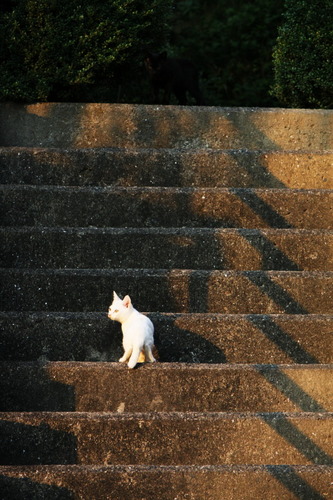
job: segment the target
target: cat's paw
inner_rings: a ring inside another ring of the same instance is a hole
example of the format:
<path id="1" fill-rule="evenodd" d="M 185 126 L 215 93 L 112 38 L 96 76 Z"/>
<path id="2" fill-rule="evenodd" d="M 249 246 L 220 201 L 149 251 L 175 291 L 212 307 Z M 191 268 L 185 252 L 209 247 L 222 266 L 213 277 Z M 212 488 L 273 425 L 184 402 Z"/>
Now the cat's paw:
<path id="1" fill-rule="evenodd" d="M 120 363 L 122 363 L 126 362 L 127 358 L 123 356 L 123 358 L 122 356 L 119 360 Z"/>
<path id="2" fill-rule="evenodd" d="M 132 369 L 136 366 L 137 362 L 135 361 L 133 362 L 129 361 L 128 364 L 128 368 L 131 369 Z"/>

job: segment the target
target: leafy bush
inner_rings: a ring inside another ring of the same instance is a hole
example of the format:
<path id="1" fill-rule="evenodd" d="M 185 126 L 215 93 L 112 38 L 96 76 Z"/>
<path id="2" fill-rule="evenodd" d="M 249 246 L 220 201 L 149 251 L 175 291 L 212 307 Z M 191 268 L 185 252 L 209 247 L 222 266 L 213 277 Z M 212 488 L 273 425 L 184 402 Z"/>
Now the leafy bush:
<path id="1" fill-rule="evenodd" d="M 333 106 L 333 5 L 332 0 L 286 0 L 286 10 L 283 24 L 280 29 L 273 57 L 275 73 L 275 83 L 272 91 L 276 97 L 286 105 L 293 107 L 311 107 L 328 108 Z"/>
<path id="2" fill-rule="evenodd" d="M 19 101 L 76 100 L 118 100 L 122 92 L 124 100 L 130 100 L 129 95 L 136 93 L 137 74 L 140 70 L 144 47 L 164 45 L 167 39 L 171 0 L 153 0 L 149 2 L 142 0 L 7 0 L 0 16 L 0 99 Z"/>
<path id="3" fill-rule="evenodd" d="M 170 55 L 191 59 L 199 69 L 206 102 L 211 105 L 230 106 L 270 106 L 279 105 L 278 99 L 283 99 L 283 92 L 274 91 L 275 98 L 269 91 L 273 81 L 272 53 L 281 19 L 284 0 L 198 0 L 80 0 L 2 0 L 0 19 L 0 100 L 31 101 L 150 102 L 148 81 L 142 63 L 144 52 L 148 49 L 158 52 L 167 49 Z M 320 2 L 327 4 L 332 0 L 315 0 L 314 12 Z"/>

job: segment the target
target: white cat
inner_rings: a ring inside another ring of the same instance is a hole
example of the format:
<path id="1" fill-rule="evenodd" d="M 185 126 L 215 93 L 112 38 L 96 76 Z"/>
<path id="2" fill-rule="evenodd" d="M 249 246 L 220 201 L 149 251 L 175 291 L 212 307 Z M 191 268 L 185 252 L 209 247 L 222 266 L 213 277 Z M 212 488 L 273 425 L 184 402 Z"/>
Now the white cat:
<path id="1" fill-rule="evenodd" d="M 127 295 L 122 301 L 115 292 L 113 292 L 113 301 L 108 310 L 108 317 L 112 320 L 120 322 L 123 334 L 123 342 L 124 354 L 118 361 L 123 363 L 128 361 L 128 368 L 134 368 L 138 362 L 147 361 L 152 362 L 156 361 L 153 355 L 152 350 L 154 346 L 154 327 L 152 321 L 146 316 L 137 311 L 133 306 L 130 297 Z"/>

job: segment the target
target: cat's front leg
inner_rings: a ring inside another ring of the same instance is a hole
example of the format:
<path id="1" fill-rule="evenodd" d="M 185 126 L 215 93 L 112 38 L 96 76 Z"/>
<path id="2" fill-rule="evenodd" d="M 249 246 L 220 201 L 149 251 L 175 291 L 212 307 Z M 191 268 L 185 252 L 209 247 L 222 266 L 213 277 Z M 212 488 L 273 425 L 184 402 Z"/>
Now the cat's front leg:
<path id="1" fill-rule="evenodd" d="M 128 367 L 131 369 L 132 369 L 137 365 L 141 351 L 141 348 L 139 347 L 135 347 L 134 345 L 133 350 L 131 356 L 128 363 Z"/>
<path id="2" fill-rule="evenodd" d="M 132 353 L 132 349 L 128 349 L 127 351 L 126 349 L 123 355 L 119 360 L 119 362 L 124 363 L 130 358 Z"/>

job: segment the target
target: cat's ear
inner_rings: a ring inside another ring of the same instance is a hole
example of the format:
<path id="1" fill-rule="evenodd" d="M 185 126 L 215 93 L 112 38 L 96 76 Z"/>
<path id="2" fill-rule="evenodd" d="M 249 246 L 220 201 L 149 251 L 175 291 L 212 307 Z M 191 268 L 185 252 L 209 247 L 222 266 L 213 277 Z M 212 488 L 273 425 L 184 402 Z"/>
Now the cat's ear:
<path id="1" fill-rule="evenodd" d="M 119 300 L 119 298 L 116 292 L 114 290 L 113 292 L 113 300 Z"/>
<path id="2" fill-rule="evenodd" d="M 127 309 L 131 304 L 131 300 L 129 296 L 130 295 L 126 295 L 123 300 L 123 304 Z"/>

